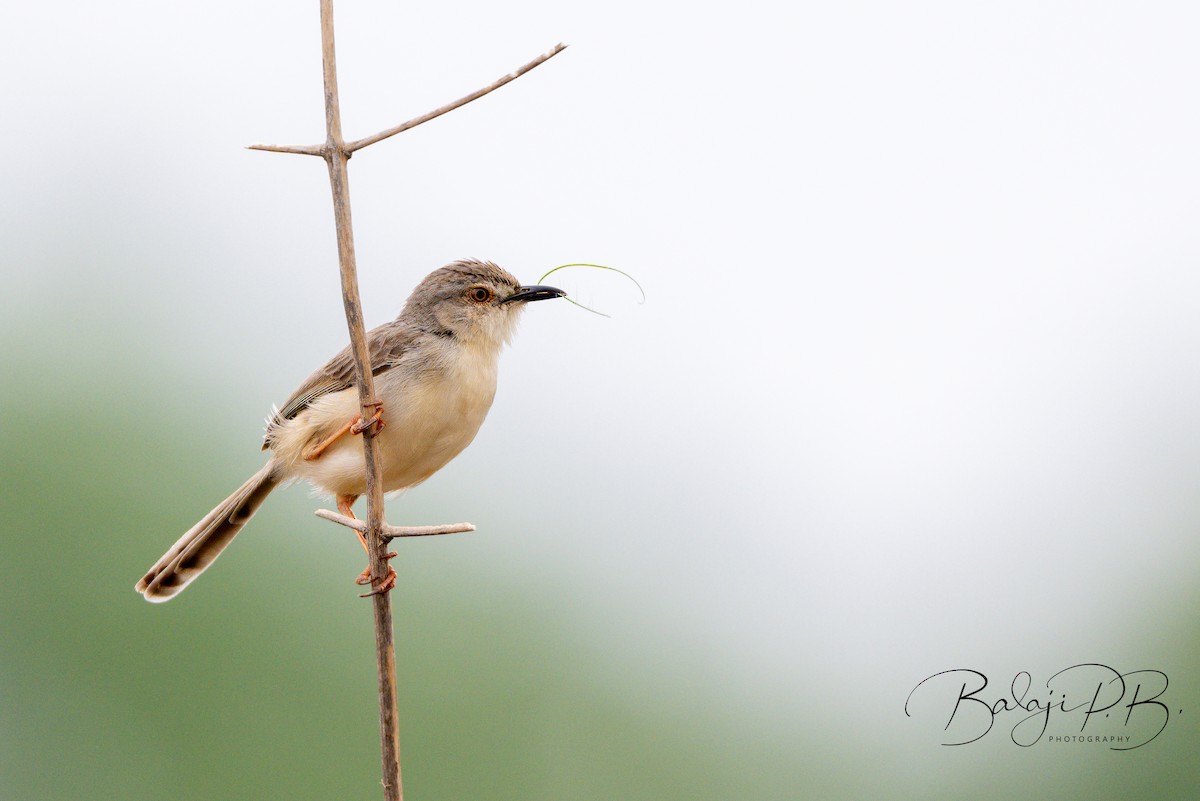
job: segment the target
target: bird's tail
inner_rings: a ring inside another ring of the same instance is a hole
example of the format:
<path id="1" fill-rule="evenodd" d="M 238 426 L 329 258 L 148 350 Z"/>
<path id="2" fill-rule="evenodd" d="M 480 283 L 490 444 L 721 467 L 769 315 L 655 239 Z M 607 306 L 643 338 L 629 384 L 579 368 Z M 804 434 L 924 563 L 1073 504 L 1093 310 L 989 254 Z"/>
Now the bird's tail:
<path id="1" fill-rule="evenodd" d="M 150 602 L 164 602 L 175 596 L 208 567 L 228 545 L 280 481 L 275 476 L 275 463 L 269 463 L 183 535 L 154 565 L 134 587 Z"/>

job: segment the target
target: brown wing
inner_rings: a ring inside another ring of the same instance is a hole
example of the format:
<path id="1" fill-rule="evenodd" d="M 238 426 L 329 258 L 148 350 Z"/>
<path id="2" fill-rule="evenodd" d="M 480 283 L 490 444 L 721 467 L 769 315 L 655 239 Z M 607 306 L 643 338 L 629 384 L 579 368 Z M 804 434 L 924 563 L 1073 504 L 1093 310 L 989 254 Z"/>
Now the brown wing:
<path id="1" fill-rule="evenodd" d="M 348 346 L 307 378 L 272 417 L 268 424 L 264 439 L 263 450 L 270 448 L 274 430 L 282 421 L 293 418 L 322 396 L 349 388 L 354 386 L 354 363 Z M 377 375 L 396 365 L 419 333 L 398 322 L 394 321 L 372 329 L 366 335 L 373 375 Z"/>

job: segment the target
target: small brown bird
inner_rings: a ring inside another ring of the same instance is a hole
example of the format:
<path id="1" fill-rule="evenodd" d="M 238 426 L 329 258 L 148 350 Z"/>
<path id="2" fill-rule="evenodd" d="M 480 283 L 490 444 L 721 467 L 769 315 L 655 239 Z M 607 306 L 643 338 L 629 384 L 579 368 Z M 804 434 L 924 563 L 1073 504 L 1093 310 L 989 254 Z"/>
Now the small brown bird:
<path id="1" fill-rule="evenodd" d="M 312 374 L 270 419 L 262 447 L 273 454 L 264 467 L 190 529 L 164 554 L 135 586 L 148 601 L 161 602 L 173 598 L 213 562 L 277 486 L 302 478 L 318 490 L 334 496 L 339 510 L 352 518 L 351 504 L 366 491 L 363 447 L 354 437 L 375 424 L 385 492 L 414 487 L 442 468 L 473 440 L 489 410 L 495 394 L 499 354 L 512 335 L 525 303 L 565 296 L 566 292 L 550 286 L 522 286 L 512 275 L 489 261 L 461 260 L 434 271 L 416 287 L 398 318 L 366 333 L 379 407 L 372 419 L 362 422 L 349 347 Z M 380 587 L 387 590 L 394 581 L 394 570 Z M 369 569 L 358 578 L 360 583 L 370 583 Z"/>

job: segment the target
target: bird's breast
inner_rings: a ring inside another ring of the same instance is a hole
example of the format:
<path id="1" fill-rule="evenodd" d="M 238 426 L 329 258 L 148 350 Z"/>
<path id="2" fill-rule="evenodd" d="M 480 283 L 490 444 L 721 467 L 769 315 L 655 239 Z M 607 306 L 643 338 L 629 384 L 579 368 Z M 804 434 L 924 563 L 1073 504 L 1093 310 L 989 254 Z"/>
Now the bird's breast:
<path id="1" fill-rule="evenodd" d="M 487 415 L 495 395 L 496 383 L 495 361 L 460 359 L 460 364 L 449 365 L 449 369 L 432 371 L 416 380 L 395 382 L 395 387 L 388 379 L 390 372 L 381 374 L 378 392 L 384 404 L 385 429 L 380 436 L 385 490 L 390 491 L 416 485 L 438 471 L 472 442 Z"/>
<path id="2" fill-rule="evenodd" d="M 471 348 L 454 345 L 424 352 L 421 359 L 409 358 L 375 376 L 376 395 L 382 403 L 383 430 L 376 437 L 382 464 L 384 491 L 392 492 L 419 484 L 445 465 L 471 443 L 487 415 L 495 395 L 498 349 Z M 351 388 L 320 399 L 284 428 L 274 449 L 288 466 L 288 477 L 304 479 L 323 491 L 338 495 L 360 495 L 366 492 L 362 441 L 356 435 L 344 434 L 318 458 L 308 461 L 299 456 L 301 443 L 310 441 L 304 429 L 336 430 L 358 415 L 357 389 Z"/>

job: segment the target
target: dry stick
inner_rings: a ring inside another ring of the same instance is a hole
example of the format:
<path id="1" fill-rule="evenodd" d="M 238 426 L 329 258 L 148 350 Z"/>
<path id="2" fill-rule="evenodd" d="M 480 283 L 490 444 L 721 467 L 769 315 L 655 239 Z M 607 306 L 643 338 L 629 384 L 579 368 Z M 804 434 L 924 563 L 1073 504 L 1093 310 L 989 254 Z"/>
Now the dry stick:
<path id="1" fill-rule="evenodd" d="M 566 48 L 565 44 L 559 43 L 554 48 L 514 71 L 500 78 L 488 86 L 432 111 L 374 135 L 348 143 L 347 148 L 350 153 L 417 126 L 482 97 L 540 65 Z"/>
<path id="2" fill-rule="evenodd" d="M 355 380 L 358 387 L 362 419 L 366 421 L 377 407 L 357 281 L 347 168 L 348 155 L 342 138 L 335 58 L 332 0 L 320 0 L 323 73 L 327 136 L 324 156 L 328 166 L 334 210 L 342 291 L 354 362 Z M 373 595 L 374 627 L 377 660 L 382 774 L 385 801 L 402 801 L 403 795 L 400 770 L 397 696 L 391 601 L 388 592 Z M 363 434 L 367 504 L 367 537 L 371 577 L 382 580 L 388 569 L 381 531 L 383 516 L 383 486 L 379 451 L 374 437 L 378 430 L 368 428 Z"/>
<path id="3" fill-rule="evenodd" d="M 451 524 L 420 526 L 395 526 L 385 523 L 382 527 L 381 535 L 385 541 L 405 537 L 419 537 L 476 531 L 474 524 L 464 522 Z M 360 532 L 365 533 L 368 525 L 364 521 L 344 516 L 329 510 L 320 509 L 315 511 L 316 516 L 339 524 Z"/>
<path id="4" fill-rule="evenodd" d="M 525 73 L 565 49 L 562 44 L 492 84 L 459 100 L 378 134 L 348 144 L 342 139 L 335 59 L 332 0 L 321 0 L 320 6 L 327 137 L 323 146 L 251 145 L 251 149 L 322 156 L 327 163 L 332 191 L 343 297 L 363 420 L 368 419 L 377 407 L 359 295 L 350 208 L 347 162 L 352 152 L 416 126 L 485 95 Z M 395 661 L 390 593 L 373 594 L 380 716 L 381 754 L 385 801 L 403 801 L 400 767 Z M 431 535 L 475 530 L 469 523 L 424 527 L 393 527 L 385 524 L 380 458 L 374 437 L 378 430 L 368 429 L 363 438 L 368 511 L 366 521 L 352 521 L 321 509 L 317 514 L 364 532 L 368 541 L 371 575 L 378 580 L 387 574 L 386 545 L 394 537 Z"/>

